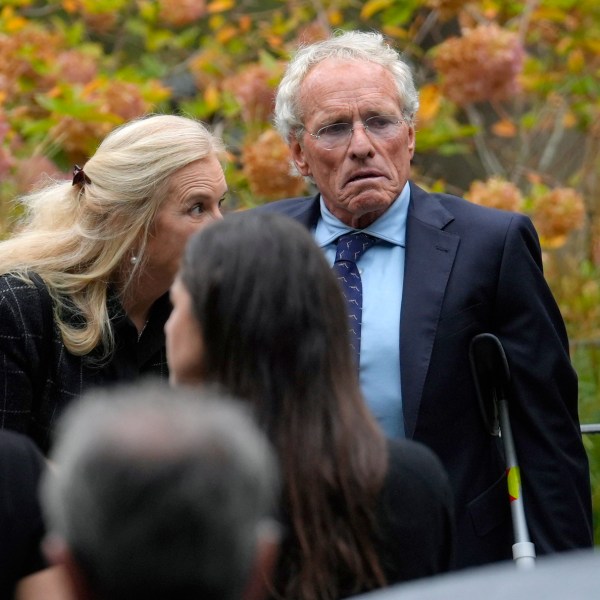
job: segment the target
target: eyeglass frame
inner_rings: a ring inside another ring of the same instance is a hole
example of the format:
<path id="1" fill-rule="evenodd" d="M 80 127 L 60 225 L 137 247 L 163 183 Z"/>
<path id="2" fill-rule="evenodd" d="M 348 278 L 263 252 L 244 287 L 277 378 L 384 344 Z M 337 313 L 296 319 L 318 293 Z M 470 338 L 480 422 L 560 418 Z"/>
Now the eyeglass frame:
<path id="1" fill-rule="evenodd" d="M 385 117 L 391 119 L 390 124 L 397 125 L 403 122 L 410 126 L 410 119 L 403 115 L 399 115 L 376 114 L 360 121 L 366 134 L 369 130 L 369 126 L 367 123 L 370 119 Z M 355 130 L 354 124 L 357 121 L 349 122 L 342 121 L 340 122 L 334 122 L 320 128 L 314 133 L 311 132 L 302 125 L 302 129 L 312 137 L 317 140 L 321 139 L 322 134 L 320 134 L 323 130 L 335 125 L 349 125 L 351 126 L 346 137 L 347 143 L 349 143 Z M 341 144 L 328 148 L 322 145 L 323 149 L 330 150 L 339 149 L 344 144 L 340 143 Z M 379 139 L 376 134 L 375 135 L 375 139 Z"/>

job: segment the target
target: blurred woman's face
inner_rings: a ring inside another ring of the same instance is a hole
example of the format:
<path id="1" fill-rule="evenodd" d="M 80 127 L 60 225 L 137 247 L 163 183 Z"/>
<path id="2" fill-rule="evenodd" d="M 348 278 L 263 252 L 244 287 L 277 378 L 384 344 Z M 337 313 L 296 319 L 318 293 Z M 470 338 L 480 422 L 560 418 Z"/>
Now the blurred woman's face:
<path id="1" fill-rule="evenodd" d="M 169 380 L 172 385 L 192 385 L 201 383 L 202 375 L 203 340 L 200 325 L 194 315 L 192 308 L 192 297 L 178 276 L 171 287 L 170 294 L 173 309 L 165 325 L 167 359 L 170 371 Z"/>

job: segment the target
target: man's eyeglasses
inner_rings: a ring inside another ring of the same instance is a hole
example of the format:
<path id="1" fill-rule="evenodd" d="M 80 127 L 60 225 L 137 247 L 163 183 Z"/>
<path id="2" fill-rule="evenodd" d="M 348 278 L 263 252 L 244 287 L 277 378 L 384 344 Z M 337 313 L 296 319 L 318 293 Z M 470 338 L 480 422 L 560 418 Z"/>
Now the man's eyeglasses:
<path id="1" fill-rule="evenodd" d="M 322 127 L 315 133 L 308 132 L 317 142 L 322 148 L 330 150 L 339 147 L 348 143 L 355 128 L 353 123 L 339 122 Z M 384 141 L 394 138 L 397 134 L 401 123 L 404 122 L 404 118 L 391 115 L 377 115 L 365 119 L 362 123 L 365 130 L 376 139 Z"/>

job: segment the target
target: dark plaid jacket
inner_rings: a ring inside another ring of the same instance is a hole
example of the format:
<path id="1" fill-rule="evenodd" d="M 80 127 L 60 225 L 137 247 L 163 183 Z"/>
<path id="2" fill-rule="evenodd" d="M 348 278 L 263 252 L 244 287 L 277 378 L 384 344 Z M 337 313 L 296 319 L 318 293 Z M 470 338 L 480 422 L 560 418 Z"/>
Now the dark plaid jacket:
<path id="1" fill-rule="evenodd" d="M 167 294 L 159 299 L 152 309 L 148 323 L 139 339 L 136 328 L 126 315 L 116 297 L 110 298 L 109 308 L 116 344 L 115 352 L 103 366 L 95 366 L 88 356 L 75 356 L 66 349 L 48 308 L 48 297 L 38 288 L 10 275 L 0 276 L 0 427 L 23 432 L 31 436 L 43 451 L 48 452 L 52 431 L 57 418 L 66 406 L 88 388 L 133 380 L 144 375 L 166 378 L 168 374 L 163 327 L 171 308 Z"/>

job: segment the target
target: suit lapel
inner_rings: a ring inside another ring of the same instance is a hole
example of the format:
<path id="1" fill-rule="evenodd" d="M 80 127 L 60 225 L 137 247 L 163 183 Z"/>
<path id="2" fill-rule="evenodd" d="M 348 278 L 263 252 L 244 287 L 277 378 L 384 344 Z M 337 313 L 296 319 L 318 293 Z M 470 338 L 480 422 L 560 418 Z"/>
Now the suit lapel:
<path id="1" fill-rule="evenodd" d="M 411 195 L 407 223 L 405 268 L 400 331 L 400 354 L 403 409 L 406 436 L 410 439 L 414 435 L 424 384 L 428 369 L 445 291 L 460 240 L 459 236 L 443 231 L 444 227 L 453 220 L 453 216 L 434 198 L 421 189 L 411 183 Z"/>

